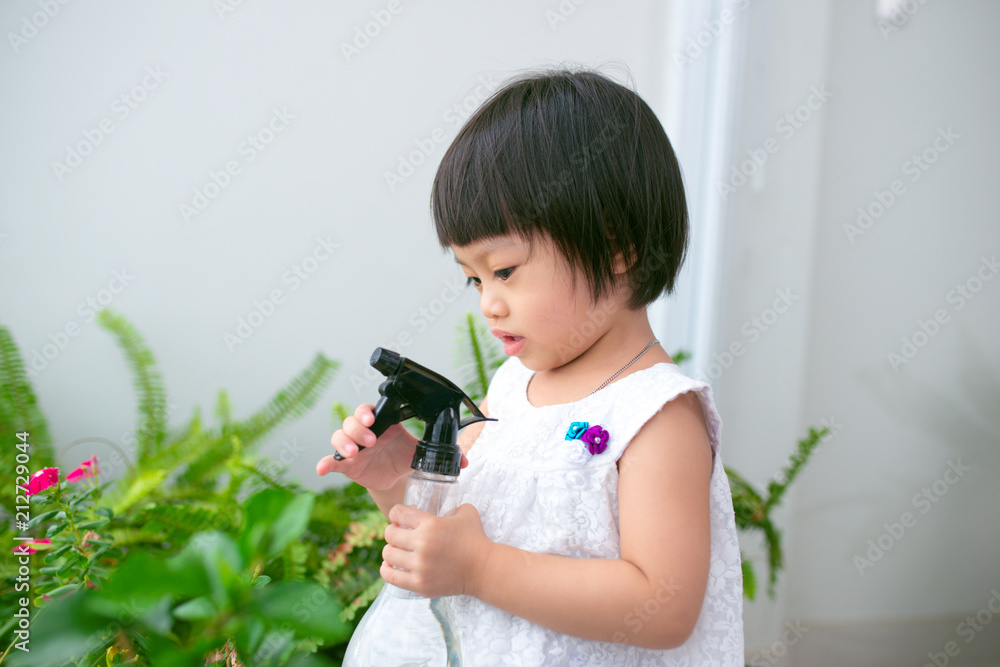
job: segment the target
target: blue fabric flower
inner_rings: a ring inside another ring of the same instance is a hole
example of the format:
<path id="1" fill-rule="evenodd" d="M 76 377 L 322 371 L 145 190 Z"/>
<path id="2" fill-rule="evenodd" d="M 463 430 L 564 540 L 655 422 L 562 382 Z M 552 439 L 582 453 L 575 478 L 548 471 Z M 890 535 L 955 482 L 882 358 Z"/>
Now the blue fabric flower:
<path id="1" fill-rule="evenodd" d="M 572 422 L 565 436 L 565 440 L 573 440 L 581 438 L 588 428 L 590 424 L 587 422 Z"/>

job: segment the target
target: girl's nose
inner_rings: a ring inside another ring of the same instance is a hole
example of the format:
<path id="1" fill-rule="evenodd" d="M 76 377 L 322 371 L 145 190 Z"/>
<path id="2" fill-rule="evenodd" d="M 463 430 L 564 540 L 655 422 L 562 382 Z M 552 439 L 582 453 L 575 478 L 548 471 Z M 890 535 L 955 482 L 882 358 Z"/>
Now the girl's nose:
<path id="1" fill-rule="evenodd" d="M 508 313 L 505 301 L 501 298 L 496 289 L 492 289 L 484 285 L 481 294 L 481 312 L 488 320 L 505 317 Z"/>

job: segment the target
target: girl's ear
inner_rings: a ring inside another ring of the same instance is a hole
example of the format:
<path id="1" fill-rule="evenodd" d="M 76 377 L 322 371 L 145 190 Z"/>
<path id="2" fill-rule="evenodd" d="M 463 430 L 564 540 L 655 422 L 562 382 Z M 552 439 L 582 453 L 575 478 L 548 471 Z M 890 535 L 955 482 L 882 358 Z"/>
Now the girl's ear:
<path id="1" fill-rule="evenodd" d="M 616 249 L 613 260 L 612 267 L 612 272 L 616 277 L 620 277 L 629 271 L 635 261 L 634 252 L 631 258 L 626 257 L 614 229 L 614 225 L 610 220 L 605 209 L 603 213 L 605 229 L 608 241 L 611 247 Z"/>
<path id="2" fill-rule="evenodd" d="M 626 260 L 622 252 L 619 251 L 615 253 L 613 264 L 613 272 L 616 276 L 620 276 L 628 272 L 634 262 Z"/>

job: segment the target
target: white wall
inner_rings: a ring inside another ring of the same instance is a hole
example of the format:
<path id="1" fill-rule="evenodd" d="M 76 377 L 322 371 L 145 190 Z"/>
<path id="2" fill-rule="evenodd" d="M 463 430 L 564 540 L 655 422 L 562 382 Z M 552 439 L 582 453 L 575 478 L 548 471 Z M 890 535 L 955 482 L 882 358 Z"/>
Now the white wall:
<path id="1" fill-rule="evenodd" d="M 1000 590 L 1000 494 L 995 483 L 1000 469 L 1000 346 L 1000 279 L 989 279 L 963 307 L 950 290 L 975 278 L 984 258 L 1000 256 L 996 151 L 1000 143 L 998 78 L 1000 6 L 992 2 L 911 2 L 911 14 L 898 31 L 879 30 L 873 1 L 756 2 L 750 7 L 745 78 L 737 145 L 740 161 L 771 135 L 780 149 L 769 156 L 761 175 L 734 194 L 719 349 L 741 340 L 747 350 L 716 382 L 730 462 L 763 486 L 808 427 L 826 420 L 837 429 L 806 469 L 779 518 L 786 531 L 788 564 L 777 601 L 752 604 L 746 610 L 749 657 L 759 664 L 791 663 L 805 665 L 923 665 L 932 653 L 952 664 L 995 664 L 1000 657 L 1000 617 L 988 609 L 992 590 Z M 743 332 L 743 325 L 764 314 L 784 288 L 797 299 L 755 342 Z M 826 88 L 832 96 L 789 136 L 776 124 L 808 100 L 812 86 Z M 889 190 L 896 179 L 898 193 L 882 216 L 851 240 L 844 227 Z M 903 336 L 923 344 L 912 359 L 894 368 L 889 353 L 903 354 Z M 912 155 L 924 152 L 937 160 L 925 171 L 913 171 Z M 943 322 L 927 340 L 917 333 L 937 312 Z M 976 632 L 963 619 L 977 614 L 993 623 Z M 808 628 L 801 638 L 785 631 L 785 620 Z M 932 502 L 913 497 L 937 483 Z M 951 142 L 935 139 L 949 128 L 959 137 Z M 946 470 L 957 463 L 970 468 L 961 475 Z M 868 543 L 889 547 L 881 556 Z"/>
<path id="2" fill-rule="evenodd" d="M 210 415 L 218 388 L 227 388 L 241 417 L 261 405 L 320 351 L 342 363 L 335 382 L 309 416 L 282 430 L 264 450 L 291 461 L 292 472 L 316 487 L 335 481 L 315 478 L 314 462 L 329 451 L 329 405 L 336 399 L 352 405 L 377 399 L 377 380 L 356 384 L 374 347 L 403 341 L 403 353 L 444 372 L 453 367 L 457 322 L 479 302 L 450 257 L 439 249 L 429 220 L 429 191 L 436 165 L 459 125 L 455 104 L 467 114 L 498 84 L 521 69 L 565 62 L 608 67 L 612 76 L 627 66 L 639 91 L 655 105 L 664 99 L 663 7 L 651 0 L 612 3 L 528 2 L 489 3 L 400 1 L 399 10 L 360 53 L 346 57 L 341 46 L 391 6 L 388 0 L 361 3 L 243 2 L 220 16 L 213 2 L 51 4 L 58 10 L 49 19 L 37 1 L 13 0 L 0 4 L 0 85 L 4 99 L 0 138 L 0 321 L 10 328 L 29 361 L 51 344 L 34 383 L 59 447 L 98 436 L 121 444 L 134 428 L 135 402 L 126 368 L 111 338 L 90 319 L 85 299 L 113 296 L 111 304 L 142 332 L 159 360 L 174 409 L 170 421 L 179 426 L 198 404 Z M 285 299 L 245 342 L 230 349 L 223 338 L 275 289 Z M 240 170 L 202 212 L 186 221 L 180 210 L 232 160 Z M 72 172 L 57 175 L 52 165 L 105 121 L 112 130 Z M 392 191 L 383 174 L 430 140 L 430 156 Z M 288 273 L 313 254 L 319 237 L 339 246 L 303 283 Z M 64 455 L 68 466 L 95 452 L 108 462 L 104 446 L 87 441 Z M 269 126 L 282 129 L 260 153 L 242 142 Z M 68 326 L 76 333 L 60 351 L 50 341 Z M 138 86 L 136 109 L 118 100 Z M 124 269 L 127 285 L 111 281 Z"/>

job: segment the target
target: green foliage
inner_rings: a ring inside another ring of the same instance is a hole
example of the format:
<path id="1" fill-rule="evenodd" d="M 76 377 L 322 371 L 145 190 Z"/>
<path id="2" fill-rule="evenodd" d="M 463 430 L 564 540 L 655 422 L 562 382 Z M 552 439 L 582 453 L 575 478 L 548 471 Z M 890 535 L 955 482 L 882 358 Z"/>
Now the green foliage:
<path id="1" fill-rule="evenodd" d="M 31 386 L 20 351 L 7 328 L 0 325 L 0 442 L 5 443 L 0 449 L 0 464 L 7 475 L 15 472 L 18 466 L 17 455 L 23 453 L 29 454 L 31 469 L 39 469 L 51 466 L 54 459 L 46 420 Z M 6 519 L 11 508 L 18 504 L 15 499 L 15 486 L 13 476 L 10 483 L 4 483 L 0 489 L 0 518 Z M 24 453 L 16 449 L 11 443 L 19 442 L 18 433 L 27 433 L 28 446 Z"/>
<path id="2" fill-rule="evenodd" d="M 139 333 L 122 317 L 103 311 L 98 319 L 115 337 L 126 358 L 138 397 L 137 461 L 126 474 L 113 482 L 72 485 L 65 481 L 32 498 L 31 536 L 52 538 L 51 544 L 32 544 L 33 587 L 31 655 L 11 664 L 133 664 L 320 665 L 343 654 L 351 629 L 366 605 L 364 595 L 381 562 L 383 520 L 365 490 L 355 484 L 313 495 L 285 478 L 284 466 L 254 451 L 276 427 L 306 414 L 330 380 L 337 364 L 319 355 L 268 402 L 247 418 L 239 419 L 226 391 L 220 391 L 213 412 L 217 425 L 205 425 L 198 410 L 179 429 L 168 428 L 166 393 L 155 359 Z M 35 447 L 30 469 L 50 461 L 44 418 L 37 409 L 16 347 L 5 329 L 0 328 L 0 351 L 4 384 L 0 397 L 4 429 L 11 423 L 30 431 Z M 328 563 L 341 544 L 355 539 L 356 525 L 372 526 L 376 533 L 368 543 L 351 546 L 349 576 L 329 576 Z M 15 595 L 4 595 L 0 607 L 2 614 L 0 664 L 14 660 Z M 0 560 L 1 590 L 11 592 L 17 572 L 17 558 Z M 3 537 L 13 538 L 9 520 L 4 522 Z M 12 501 L 0 509 L 2 515 L 15 505 Z M 3 489 L 15 489 L 13 479 Z"/>
<path id="3" fill-rule="evenodd" d="M 133 383 L 139 398 L 139 415 L 137 433 L 137 458 L 140 465 L 153 452 L 159 449 L 164 439 L 166 430 L 166 392 L 161 375 L 157 369 L 153 355 L 138 332 L 121 316 L 109 310 L 102 310 L 98 315 L 97 320 L 99 324 L 115 336 L 133 376 Z"/>
<path id="4" fill-rule="evenodd" d="M 766 498 L 741 475 L 727 466 L 726 471 L 731 487 L 737 527 L 745 532 L 761 532 L 767 551 L 769 575 L 768 580 L 768 594 L 774 596 L 778 573 L 785 566 L 780 531 L 773 522 L 772 511 L 778 506 L 786 491 L 829 431 L 826 427 L 820 429 L 810 428 L 807 438 L 798 441 L 797 449 L 790 457 L 788 464 L 777 473 L 768 485 L 768 494 Z M 744 559 L 744 592 L 749 599 L 754 599 L 756 588 L 756 578 L 751 561 Z"/>
<path id="5" fill-rule="evenodd" d="M 145 664 L 168 665 L 203 665 L 212 653 L 227 646 L 247 665 L 286 665 L 292 656 L 324 642 L 342 642 L 350 635 L 350 626 L 341 619 L 341 607 L 329 590 L 314 582 L 284 580 L 276 582 L 260 574 L 303 534 L 314 499 L 308 492 L 296 495 L 266 489 L 249 498 L 243 522 L 233 531 L 244 539 L 219 531 L 196 532 L 179 552 L 171 556 L 140 551 L 132 553 L 98 588 L 84 588 L 79 584 L 70 594 L 46 604 L 33 620 L 31 653 L 17 652 L 11 662 L 14 667 L 66 664 L 85 656 L 87 661 L 106 655 L 110 646 L 116 645 L 126 658 Z"/>

